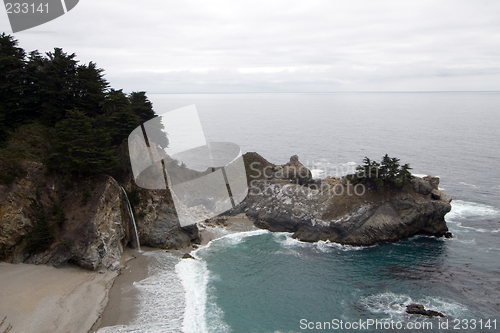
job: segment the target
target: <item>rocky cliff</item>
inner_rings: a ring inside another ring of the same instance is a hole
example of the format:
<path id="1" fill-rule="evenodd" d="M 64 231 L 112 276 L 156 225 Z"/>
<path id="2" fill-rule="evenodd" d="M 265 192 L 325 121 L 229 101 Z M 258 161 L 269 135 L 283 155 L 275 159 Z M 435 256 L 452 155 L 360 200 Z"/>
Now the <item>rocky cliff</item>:
<path id="1" fill-rule="evenodd" d="M 248 197 L 231 214 L 244 212 L 257 226 L 271 230 L 293 232 L 293 237 L 303 241 L 312 242 L 321 240 L 353 245 L 371 245 L 381 242 L 390 242 L 420 234 L 441 237 L 449 234 L 444 218 L 445 214 L 451 210 L 451 197 L 438 189 L 439 177 L 414 178 L 411 183 L 401 189 L 394 186 L 380 189 L 361 184 L 354 186 L 345 178 L 327 178 L 321 181 L 314 181 L 295 155 L 285 166 L 273 165 L 254 153 L 245 155 L 250 191 Z"/>
<path id="2" fill-rule="evenodd" d="M 170 192 L 163 190 L 141 190 L 141 202 L 135 207 L 137 215 L 137 224 L 140 241 L 140 243 L 151 247 L 168 248 L 178 248 L 189 245 L 192 243 L 200 244 L 200 236 L 196 225 L 192 225 L 184 227 L 180 227 L 172 198 Z"/>
<path id="3" fill-rule="evenodd" d="M 24 176 L 16 179 L 11 185 L 0 185 L 0 260 L 16 263 L 20 262 L 52 265 L 57 267 L 71 263 L 90 270 L 119 269 L 121 255 L 130 240 L 131 222 L 120 186 L 114 178 L 105 175 L 88 178 L 82 178 L 47 174 L 43 164 L 35 162 L 23 162 Z M 141 244 L 158 247 L 173 248 L 187 245 L 199 238 L 196 226 L 184 229 L 180 227 L 169 194 L 165 191 L 153 191 L 143 190 L 135 209 Z"/>

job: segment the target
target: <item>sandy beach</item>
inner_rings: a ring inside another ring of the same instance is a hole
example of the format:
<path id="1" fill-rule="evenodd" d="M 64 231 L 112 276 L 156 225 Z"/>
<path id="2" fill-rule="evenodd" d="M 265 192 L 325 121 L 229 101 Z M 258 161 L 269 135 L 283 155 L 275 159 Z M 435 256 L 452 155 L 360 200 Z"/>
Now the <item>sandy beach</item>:
<path id="1" fill-rule="evenodd" d="M 56 268 L 44 265 L 12 264 L 1 262 L 0 267 L 0 321 L 5 318 L 4 324 L 0 328 L 1 333 L 11 326 L 10 333 L 71 333 L 88 332 L 106 306 L 108 299 L 108 292 L 118 272 L 107 272 L 103 274 L 86 270 L 76 267 Z"/>
<path id="2" fill-rule="evenodd" d="M 146 247 L 141 253 L 133 249 L 126 249 L 122 256 L 120 272 L 97 273 L 76 267 L 56 268 L 43 265 L 36 265 L 0 263 L 0 322 L 6 318 L 0 329 L 0 333 L 12 325 L 10 333 L 80 333 L 95 332 L 102 327 L 131 324 L 138 313 L 137 291 L 133 284 L 148 277 L 148 266 L 152 257 L 143 254 L 149 251 L 165 251 Z M 257 229 L 244 215 L 228 218 L 217 224 L 210 223 L 199 225 L 203 247 L 212 240 L 228 233 L 247 231 Z M 192 251 L 193 247 L 169 251 L 180 258 L 186 253 Z"/>

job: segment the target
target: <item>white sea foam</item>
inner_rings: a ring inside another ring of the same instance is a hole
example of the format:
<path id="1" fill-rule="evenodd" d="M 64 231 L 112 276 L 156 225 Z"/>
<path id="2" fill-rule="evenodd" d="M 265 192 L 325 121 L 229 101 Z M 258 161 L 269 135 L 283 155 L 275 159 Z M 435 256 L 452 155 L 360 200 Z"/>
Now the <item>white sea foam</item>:
<path id="1" fill-rule="evenodd" d="M 471 184 L 464 182 L 459 182 L 460 185 L 463 185 L 472 187 L 477 188 L 477 186 L 473 184 Z"/>
<path id="2" fill-rule="evenodd" d="M 468 226 L 464 226 L 461 222 L 453 222 L 456 226 L 466 230 L 468 231 L 470 230 L 482 233 L 499 233 L 500 231 L 500 229 L 496 229 L 490 230 L 492 229 L 477 228 Z"/>
<path id="3" fill-rule="evenodd" d="M 445 300 L 441 298 L 428 296 L 420 299 L 413 299 L 407 295 L 396 294 L 390 292 L 384 293 L 361 298 L 360 303 L 366 307 L 370 312 L 380 314 L 388 314 L 390 317 L 399 316 L 405 313 L 408 305 L 416 303 L 421 304 L 427 309 L 438 311 L 446 315 L 458 318 L 462 317 L 467 314 L 467 308 L 459 303 Z"/>
<path id="4" fill-rule="evenodd" d="M 313 178 L 315 179 L 324 177 L 324 175 L 325 171 L 321 169 L 312 169 L 310 170 Z"/>
<path id="5" fill-rule="evenodd" d="M 314 248 L 322 252 L 331 252 L 335 250 L 348 251 L 357 251 L 372 247 L 374 246 L 358 246 L 344 245 L 328 241 L 321 241 L 311 243 L 309 242 L 305 242 L 292 238 L 292 233 L 280 232 L 282 233 L 275 233 L 273 234 L 275 241 L 282 245 L 284 248 L 291 247 L 303 247 Z"/>
<path id="6" fill-rule="evenodd" d="M 260 229 L 256 230 L 242 232 L 230 233 L 216 239 L 210 241 L 206 246 L 208 247 L 214 242 L 224 242 L 224 244 L 229 245 L 236 245 L 242 242 L 245 238 L 264 234 L 269 233 L 271 233 L 267 230 L 263 229 Z M 195 253 L 203 249 L 203 247 L 202 247 L 193 252 Z"/>
<path id="7" fill-rule="evenodd" d="M 452 209 L 446 216 L 446 220 L 453 220 L 464 217 L 466 218 L 477 217 L 500 217 L 500 211 L 495 208 L 490 206 L 472 202 L 468 202 L 460 200 L 455 200 L 451 202 Z"/>
<path id="8" fill-rule="evenodd" d="M 185 313 L 182 326 L 184 332 L 206 332 L 206 309 L 208 276 L 208 272 L 205 261 L 200 260 L 181 260 L 174 268 L 180 279 L 185 291 Z"/>
<path id="9" fill-rule="evenodd" d="M 182 332 L 182 322 L 184 314 L 185 303 L 184 296 L 184 290 L 180 280 L 175 273 L 174 269 L 175 265 L 180 260 L 171 255 L 162 251 L 154 251 L 150 252 L 144 252 L 144 255 L 155 257 L 156 266 L 149 266 L 150 270 L 150 276 L 143 280 L 134 283 L 134 287 L 138 289 L 138 313 L 132 324 L 126 326 L 122 325 L 102 328 L 97 332 L 102 333 L 122 333 L 126 332 L 147 333 Z"/>
<path id="10" fill-rule="evenodd" d="M 211 241 L 205 246 L 199 248 L 190 254 L 197 260 L 181 260 L 175 267 L 175 271 L 180 279 L 185 292 L 185 312 L 182 327 L 182 331 L 188 333 L 209 332 L 207 331 L 220 332 L 227 332 L 231 330 L 228 325 L 224 323 L 223 318 L 224 313 L 208 295 L 209 281 L 214 278 L 208 269 L 205 261 L 199 256 L 199 252 L 209 247 L 216 242 L 224 242 L 225 245 L 235 245 L 240 243 L 245 238 L 268 233 L 268 230 L 253 230 L 255 231 L 239 232 L 225 235 Z"/>

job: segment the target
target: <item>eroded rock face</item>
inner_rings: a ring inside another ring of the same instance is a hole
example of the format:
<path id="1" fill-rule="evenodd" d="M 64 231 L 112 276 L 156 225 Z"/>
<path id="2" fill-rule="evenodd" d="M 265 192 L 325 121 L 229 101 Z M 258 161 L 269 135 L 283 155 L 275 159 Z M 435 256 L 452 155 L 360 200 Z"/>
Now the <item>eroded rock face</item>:
<path id="1" fill-rule="evenodd" d="M 142 202 L 136 207 L 138 232 L 141 244 L 153 247 L 168 248 L 178 248 L 190 245 L 192 243 L 200 243 L 200 238 L 197 226 L 193 225 L 181 227 L 178 220 L 173 202 L 170 193 L 164 190 L 141 190 Z"/>
<path id="2" fill-rule="evenodd" d="M 123 217 L 121 189 L 118 184 L 112 177 L 104 176 L 94 178 L 74 180 L 67 177 L 59 177 L 47 175 L 42 164 L 33 162 L 26 162 L 27 176 L 17 180 L 10 186 L 4 186 L 0 200 L 0 249 L 3 259 L 15 263 L 50 264 L 58 268 L 70 262 L 87 269 L 95 270 L 119 268 L 119 261 L 124 246 L 128 239 L 128 221 Z"/>
<path id="3" fill-rule="evenodd" d="M 9 186 L 0 186 L 0 260 L 16 263 L 48 264 L 58 267 L 71 263 L 90 270 L 119 269 L 122 251 L 129 242 L 132 228 L 131 221 L 120 185 L 110 176 L 102 176 L 87 178 L 76 178 L 58 175 L 48 175 L 42 164 L 33 162 L 25 162 L 24 168 L 27 172 L 26 176 L 16 180 Z M 154 247 L 175 248 L 189 245 L 193 242 L 199 242 L 199 234 L 196 225 L 180 228 L 171 199 L 167 191 L 142 190 L 142 202 L 135 208 L 139 237 L 141 244 Z"/>
<path id="4" fill-rule="evenodd" d="M 250 184 L 250 194 L 231 214 L 245 212 L 249 218 L 253 220 L 257 226 L 271 230 L 293 232 L 293 237 L 303 241 L 312 242 L 322 240 L 351 245 L 367 246 L 382 242 L 391 242 L 419 234 L 441 237 L 446 235 L 448 230 L 443 216 L 451 210 L 451 197 L 438 189 L 439 178 L 430 176 L 422 178 L 416 178 L 413 182 L 414 187 L 408 186 L 404 189 L 394 189 L 381 191 L 353 186 L 344 178 L 327 178 L 318 186 L 310 181 L 308 186 L 303 186 L 285 179 L 261 179 Z"/>

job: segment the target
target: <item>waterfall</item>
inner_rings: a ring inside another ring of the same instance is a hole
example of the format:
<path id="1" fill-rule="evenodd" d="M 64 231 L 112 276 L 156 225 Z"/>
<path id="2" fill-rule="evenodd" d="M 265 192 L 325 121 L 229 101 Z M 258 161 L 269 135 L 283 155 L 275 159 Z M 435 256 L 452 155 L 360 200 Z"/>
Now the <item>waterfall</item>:
<path id="1" fill-rule="evenodd" d="M 126 200 L 129 213 L 132 223 L 135 237 L 136 245 L 136 249 L 137 247 L 138 251 L 141 251 L 139 239 L 137 229 L 135 220 L 130 202 L 129 201 L 127 194 L 124 188 L 122 186 L 121 188 L 124 194 Z"/>

